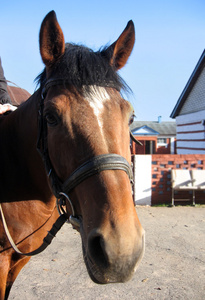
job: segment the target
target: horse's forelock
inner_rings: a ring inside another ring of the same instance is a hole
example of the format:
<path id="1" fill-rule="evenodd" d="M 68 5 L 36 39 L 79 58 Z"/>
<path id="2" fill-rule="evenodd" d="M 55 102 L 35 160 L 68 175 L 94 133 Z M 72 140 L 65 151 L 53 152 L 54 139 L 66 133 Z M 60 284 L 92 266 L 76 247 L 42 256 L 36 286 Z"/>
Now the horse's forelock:
<path id="1" fill-rule="evenodd" d="M 53 78 L 63 78 L 66 83 L 67 84 L 75 87 L 79 92 L 82 91 L 82 87 L 96 85 L 94 86 L 111 87 L 116 89 L 119 91 L 124 90 L 122 91 L 128 92 L 131 90 L 119 75 L 112 67 L 109 62 L 109 58 L 104 55 L 106 52 L 106 47 L 96 52 L 86 47 L 78 45 L 72 44 L 66 44 L 66 48 L 64 54 L 59 61 L 57 61 L 54 67 L 50 76 Z M 37 86 L 43 87 L 46 81 L 46 70 L 44 68 L 43 72 L 35 79 Z"/>

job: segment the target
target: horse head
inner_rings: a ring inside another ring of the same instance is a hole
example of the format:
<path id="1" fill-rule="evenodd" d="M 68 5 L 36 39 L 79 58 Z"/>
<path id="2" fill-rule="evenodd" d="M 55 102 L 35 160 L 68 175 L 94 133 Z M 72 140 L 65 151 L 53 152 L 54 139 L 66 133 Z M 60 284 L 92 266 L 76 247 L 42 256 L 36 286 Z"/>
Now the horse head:
<path id="1" fill-rule="evenodd" d="M 62 190 L 55 191 L 58 196 L 59 191 L 66 194 L 66 206 L 68 215 L 72 215 L 74 210 L 79 224 L 79 230 L 81 235 L 84 258 L 90 277 L 97 283 L 122 282 L 130 279 L 143 255 L 144 249 L 144 231 L 137 216 L 132 197 L 132 187 L 130 181 L 132 176 L 130 168 L 131 162 L 129 124 L 133 117 L 133 109 L 129 102 L 121 97 L 120 90 L 127 86 L 116 72 L 125 65 L 133 49 L 135 38 L 134 25 L 132 21 L 128 22 L 127 26 L 118 39 L 110 46 L 100 51 L 95 52 L 88 48 L 79 45 L 65 44 L 63 32 L 57 20 L 55 12 L 51 11 L 43 20 L 40 31 L 40 51 L 42 59 L 45 65 L 45 69 L 41 76 L 40 80 L 43 97 L 43 107 L 42 112 L 46 129 L 46 140 L 49 159 Z"/>

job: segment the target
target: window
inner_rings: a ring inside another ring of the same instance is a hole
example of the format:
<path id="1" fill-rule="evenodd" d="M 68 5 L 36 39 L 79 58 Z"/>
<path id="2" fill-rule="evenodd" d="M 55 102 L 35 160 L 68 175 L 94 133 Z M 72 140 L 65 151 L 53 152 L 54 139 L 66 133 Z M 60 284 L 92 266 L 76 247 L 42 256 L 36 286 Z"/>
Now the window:
<path id="1" fill-rule="evenodd" d="M 157 141 L 158 144 L 167 144 L 167 139 L 165 138 L 158 138 Z"/>
<path id="2" fill-rule="evenodd" d="M 158 138 L 157 141 L 157 146 L 162 146 L 167 147 L 167 138 Z"/>

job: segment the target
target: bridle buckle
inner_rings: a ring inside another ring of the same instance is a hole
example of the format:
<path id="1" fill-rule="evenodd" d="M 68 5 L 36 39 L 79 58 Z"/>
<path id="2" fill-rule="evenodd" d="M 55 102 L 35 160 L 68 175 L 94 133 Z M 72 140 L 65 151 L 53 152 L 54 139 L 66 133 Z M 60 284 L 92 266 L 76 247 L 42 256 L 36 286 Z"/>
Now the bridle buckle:
<path id="1" fill-rule="evenodd" d="M 69 221 L 72 225 L 72 226 L 78 230 L 79 230 L 80 226 L 80 219 L 77 217 L 76 217 L 73 205 L 68 195 L 62 192 L 60 192 L 59 195 L 60 195 L 59 198 L 56 198 L 56 203 L 57 209 L 59 213 L 59 215 L 66 214 L 68 214 L 67 213 L 64 208 L 65 205 L 66 207 L 66 201 L 68 201 L 70 205 L 72 213 L 69 217 Z"/>

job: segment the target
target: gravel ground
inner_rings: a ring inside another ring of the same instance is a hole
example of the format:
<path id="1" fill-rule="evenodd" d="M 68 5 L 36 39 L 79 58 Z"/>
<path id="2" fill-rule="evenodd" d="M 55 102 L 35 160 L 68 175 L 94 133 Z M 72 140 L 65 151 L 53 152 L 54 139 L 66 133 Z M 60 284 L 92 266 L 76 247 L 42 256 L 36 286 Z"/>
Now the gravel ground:
<path id="1" fill-rule="evenodd" d="M 91 300 L 112 299 L 128 300 L 132 299 L 149 300 L 153 299 L 162 300 L 160 299 L 200 300 L 205 299 L 205 207 L 175 207 L 171 208 L 163 207 L 137 207 L 138 216 L 146 232 L 146 246 L 145 255 L 133 279 L 127 283 L 121 284 L 98 285 L 92 282 L 88 275 L 83 261 L 81 247 L 81 242 L 79 234 L 71 228 L 71 225 L 65 224 L 51 245 L 41 254 L 31 259 L 18 276 L 11 291 L 9 300 L 13 299 L 18 300 L 49 299 L 66 300 L 87 299 Z"/>

